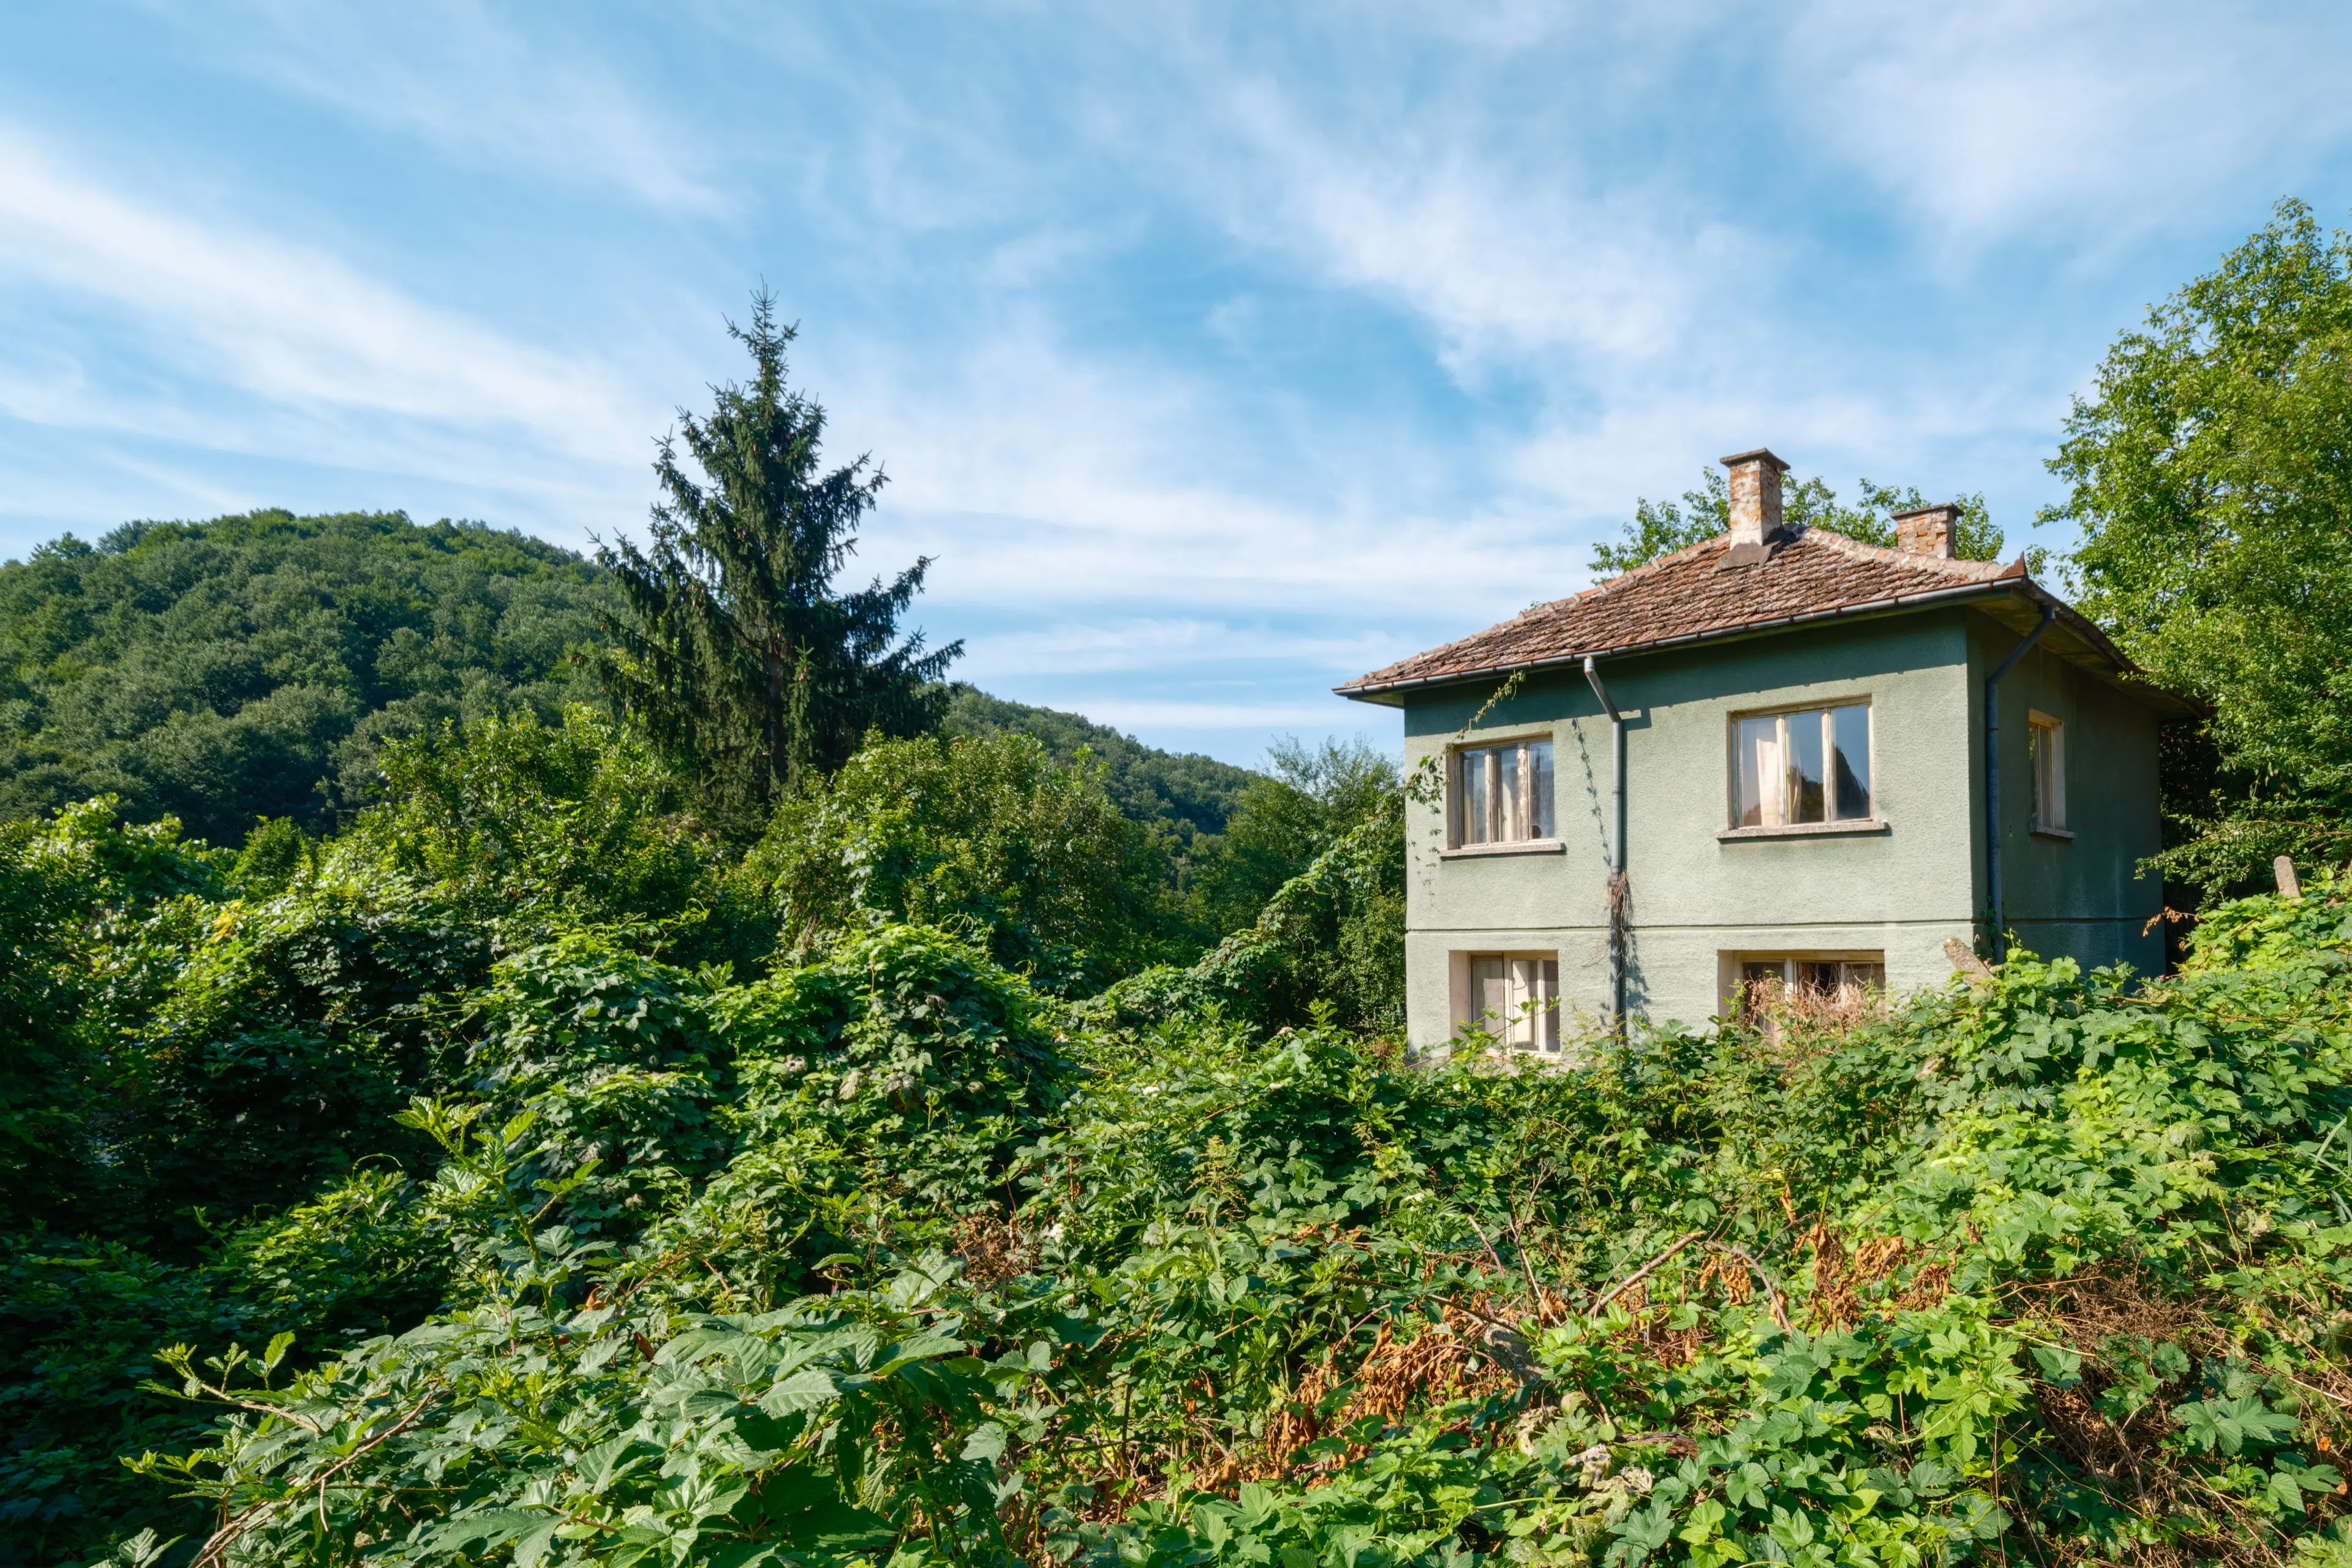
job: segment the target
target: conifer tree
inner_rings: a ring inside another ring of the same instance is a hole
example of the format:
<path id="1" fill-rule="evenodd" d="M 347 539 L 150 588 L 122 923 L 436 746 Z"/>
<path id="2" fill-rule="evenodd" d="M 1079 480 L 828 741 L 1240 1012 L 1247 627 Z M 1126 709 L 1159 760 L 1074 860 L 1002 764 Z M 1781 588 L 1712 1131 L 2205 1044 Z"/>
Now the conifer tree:
<path id="1" fill-rule="evenodd" d="M 919 632 L 899 638 L 898 621 L 921 588 L 930 558 L 860 590 L 836 595 L 833 582 L 856 549 L 856 529 L 887 479 L 866 458 L 822 472 L 819 455 L 826 416 L 818 403 L 786 385 L 786 349 L 796 329 L 774 322 L 772 297 L 758 294 L 749 330 L 728 324 L 755 362 L 751 381 L 716 387 L 713 412 L 700 419 L 681 408 L 677 433 L 662 440 L 655 468 L 663 494 L 652 510 L 650 537 L 644 550 L 626 539 L 599 553 L 620 584 L 627 608 L 609 626 L 616 647 L 603 658 L 607 688 L 663 748 L 700 779 L 714 805 L 742 819 L 755 818 L 805 775 L 837 769 L 869 731 L 903 738 L 935 725 L 937 699 L 925 690 L 962 650 L 960 641 L 927 653 Z"/>

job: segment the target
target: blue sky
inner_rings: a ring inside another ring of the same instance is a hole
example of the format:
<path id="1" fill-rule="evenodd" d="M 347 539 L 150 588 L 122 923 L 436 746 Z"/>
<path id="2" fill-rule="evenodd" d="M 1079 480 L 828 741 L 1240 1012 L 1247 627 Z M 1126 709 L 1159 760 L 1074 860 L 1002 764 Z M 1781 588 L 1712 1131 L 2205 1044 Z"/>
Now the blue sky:
<path id="1" fill-rule="evenodd" d="M 1277 733 L 1395 735 L 1394 717 L 1329 698 L 1335 681 L 1586 584 L 1590 542 L 1726 452 L 1769 444 L 1803 473 L 1987 493 L 2015 549 L 2055 487 L 2041 465 L 2108 341 L 2294 194 L 2336 223 L 2352 208 L 2352 9 L 2339 5 L 127 5 L 88 2 L 0 10 L 0 555 L 139 517 L 195 518 L 264 505 L 478 518 L 578 545 L 641 525 L 652 439 L 743 363 L 722 327 L 762 279 L 802 327 L 796 378 L 829 407 L 836 454 L 875 453 L 892 478 L 858 559 L 869 573 L 937 556 L 920 624 L 969 645 L 961 674 L 1003 695 L 1083 711 L 1155 742 L 1251 762 Z"/>

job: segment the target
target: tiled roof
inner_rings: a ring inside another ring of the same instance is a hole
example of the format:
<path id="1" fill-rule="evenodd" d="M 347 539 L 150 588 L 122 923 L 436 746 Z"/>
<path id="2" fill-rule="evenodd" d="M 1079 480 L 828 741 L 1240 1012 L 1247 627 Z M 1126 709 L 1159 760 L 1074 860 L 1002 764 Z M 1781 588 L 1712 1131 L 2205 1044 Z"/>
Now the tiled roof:
<path id="1" fill-rule="evenodd" d="M 1537 605 L 1505 623 L 1371 672 L 1336 689 L 1342 696 L 1372 697 L 1404 688 L 1555 664 L 1849 613 L 1899 609 L 1932 598 L 1997 594 L 2005 583 L 2039 608 L 2059 603 L 2028 578 L 2022 558 L 2011 564 L 1945 559 L 1867 544 L 1823 529 L 1808 527 L 1782 535 L 1762 562 L 1729 563 L 1730 535 L 1717 535 L 1568 598 Z M 2135 674 L 2133 668 L 2084 618 L 2060 605 L 2061 619 L 2075 636 L 2066 640 L 2098 657 L 2115 676 Z"/>

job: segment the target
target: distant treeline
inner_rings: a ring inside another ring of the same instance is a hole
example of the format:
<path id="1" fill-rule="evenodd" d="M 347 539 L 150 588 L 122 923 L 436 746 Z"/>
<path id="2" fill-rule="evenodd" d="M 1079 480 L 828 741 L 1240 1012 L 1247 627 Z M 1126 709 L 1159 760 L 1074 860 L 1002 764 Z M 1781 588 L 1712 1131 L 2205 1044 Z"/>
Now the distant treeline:
<path id="1" fill-rule="evenodd" d="M 130 522 L 91 544 L 68 535 L 0 566 L 0 819 L 43 816 L 66 803 L 114 793 L 131 821 L 176 816 L 190 835 L 235 847 L 261 818 L 289 818 L 314 833 L 346 819 L 375 793 L 381 742 L 496 714 L 556 719 L 566 703 L 607 704 L 579 652 L 604 640 L 601 621 L 619 607 L 609 575 L 590 559 L 519 532 L 457 521 L 418 525 L 399 512 L 310 516 L 271 509 L 201 522 Z M 1164 824 L 1181 847 L 1201 834 L 1222 835 L 1255 773 L 1205 756 L 1169 753 L 1073 714 L 1007 701 L 959 682 L 948 688 L 947 734 L 1029 733 L 1064 762 L 1084 746 L 1107 765 L 1108 793 L 1136 821 Z"/>
<path id="2" fill-rule="evenodd" d="M 91 546 L 69 535 L 0 567 L 0 819 L 43 815 L 66 803 L 112 793 L 133 821 L 176 816 L 192 836 L 236 847 L 261 818 L 289 818 L 313 831 L 347 817 L 371 795 L 381 742 L 453 721 L 524 710 L 552 720 L 567 701 L 600 701 L 594 679 L 569 656 L 592 639 L 616 598 L 604 573 L 575 553 L 519 533 L 447 521 L 420 527 L 397 512 L 299 517 L 275 509 L 197 523 L 127 523 Z"/>
<path id="3" fill-rule="evenodd" d="M 264 821 L 283 821 L 312 837 L 345 827 L 383 792 L 381 752 L 388 742 L 523 714 L 554 725 L 570 704 L 612 710 L 588 654 L 608 644 L 606 624 L 622 607 L 610 574 L 593 561 L 543 541 L 472 522 L 415 523 L 399 512 L 297 516 L 272 509 L 202 522 L 130 522 L 91 544 L 68 535 L 0 566 L 0 820 L 41 818 L 71 803 L 111 794 L 125 821 L 178 820 L 187 836 L 234 850 Z M 935 689 L 943 736 L 1030 735 L 1064 765 L 1087 755 L 1109 800 L 1143 832 L 1175 925 L 1174 957 L 1250 922 L 1267 899 L 1360 816 L 1387 776 L 1385 762 L 1361 750 L 1282 752 L 1271 776 L 1202 755 L 1169 753 L 1077 715 L 1008 701 L 958 681 Z"/>

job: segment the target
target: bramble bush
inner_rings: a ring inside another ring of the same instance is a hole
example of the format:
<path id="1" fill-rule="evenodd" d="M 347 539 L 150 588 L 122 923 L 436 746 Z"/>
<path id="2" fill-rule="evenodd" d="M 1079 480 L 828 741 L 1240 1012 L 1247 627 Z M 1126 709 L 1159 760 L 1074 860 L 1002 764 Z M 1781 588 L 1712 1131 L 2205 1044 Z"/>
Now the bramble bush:
<path id="1" fill-rule="evenodd" d="M 675 834 L 704 869 L 605 901 L 561 890 L 577 862 L 517 829 L 487 897 L 464 856 L 404 855 L 394 835 L 457 831 L 394 800 L 370 828 L 286 859 L 270 891 L 211 854 L 91 811 L 10 839 L 11 939 L 41 970 L 50 1061 L 119 1073 L 125 1105 L 214 1108 L 29 1130 L 118 1186 L 121 1214 L 33 1205 L 0 1256 L 8 1368 L 0 1380 L 0 1542 L 28 1563 L 806 1564 L 1390 1565 L 2352 1560 L 2337 1456 L 2352 1435 L 2352 910 L 2336 881 L 2215 909 L 2181 973 L 2156 982 L 2029 957 L 1857 1016 L 1591 1042 L 1569 1071 L 1515 1070 L 1475 1051 L 1415 1063 L 1312 978 L 1382 889 L 1379 831 L 1287 889 L 1222 958 L 1080 1001 L 1003 962 L 984 914 L 948 930 L 867 913 L 749 959 L 740 872 L 677 822 L 611 830 L 661 862 Z M 274 1145 L 221 1124 L 249 1073 Z M 602 765 L 535 774 L 560 799 L 609 790 Z"/>

